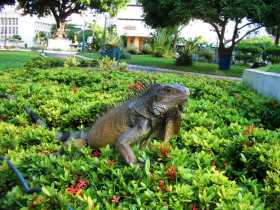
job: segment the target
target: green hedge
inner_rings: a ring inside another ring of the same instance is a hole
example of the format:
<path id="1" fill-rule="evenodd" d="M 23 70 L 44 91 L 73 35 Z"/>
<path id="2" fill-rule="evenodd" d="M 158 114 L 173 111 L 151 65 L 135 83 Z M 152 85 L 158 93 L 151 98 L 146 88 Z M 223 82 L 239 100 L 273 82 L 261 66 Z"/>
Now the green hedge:
<path id="1" fill-rule="evenodd" d="M 92 67 L 97 65 L 97 61 L 95 60 L 84 60 L 74 57 L 68 57 L 64 59 L 63 58 L 47 57 L 37 56 L 39 57 L 35 57 L 29 60 L 25 63 L 24 67 L 28 69 L 32 69 L 36 68 L 45 69 L 59 67 L 67 66 L 68 67 L 78 67 L 76 66 L 83 67 Z"/>
<path id="2" fill-rule="evenodd" d="M 23 69 L 0 72 L 0 92 L 6 92 L 17 96 L 18 100 L 2 100 L 0 104 L 0 154 L 12 160 L 32 186 L 42 186 L 44 192 L 30 195 L 24 194 L 11 170 L 4 164 L 0 164 L 0 209 L 68 209 L 71 205 L 73 209 L 111 209 L 191 209 L 195 207 L 199 209 L 279 209 L 280 191 L 280 141 L 279 121 L 271 121 L 280 116 L 278 103 L 264 98 L 239 83 L 199 78 L 157 74 L 137 73 L 110 71 L 105 72 L 82 69 L 53 68 L 55 69 Z M 120 156 L 111 145 L 101 149 L 101 154 L 88 148 L 78 150 L 72 147 L 61 150 L 61 144 L 55 140 L 55 131 L 87 127 L 93 124 L 99 116 L 111 106 L 120 102 L 127 95 L 130 85 L 140 78 L 146 80 L 155 78 L 162 83 L 179 83 L 190 88 L 191 97 L 184 114 L 180 135 L 172 140 L 170 148 L 163 148 L 157 140 L 153 141 L 149 149 L 140 150 L 137 145 L 133 148 L 141 165 L 137 167 L 126 166 Z M 25 105 L 29 106 L 45 119 L 48 125 L 54 128 L 50 131 L 31 124 L 29 118 L 22 110 Z M 78 180 L 86 180 L 87 186 L 77 195 L 69 193 Z"/>
<path id="3" fill-rule="evenodd" d="M 235 59 L 239 61 L 241 61 L 245 64 L 249 63 L 253 63 L 257 61 L 259 61 L 258 60 L 262 54 L 263 53 L 263 49 L 257 46 L 246 44 L 241 44 L 243 45 L 238 45 L 236 48 L 236 52 Z"/>
<path id="4" fill-rule="evenodd" d="M 250 38 L 242 40 L 236 47 L 236 59 L 237 61 L 241 61 L 246 64 L 247 63 L 253 63 L 261 60 L 266 61 L 267 61 L 266 50 L 269 48 L 273 47 L 274 44 L 272 38 L 268 36 L 257 36 L 259 37 Z"/>
<path id="5" fill-rule="evenodd" d="M 262 48 L 256 46 L 246 45 L 239 45 L 241 46 L 237 46 L 236 49 L 241 52 L 244 53 L 249 53 L 253 54 L 258 55 L 262 52 Z"/>
<path id="6" fill-rule="evenodd" d="M 266 51 L 266 54 L 268 58 L 268 60 L 274 64 L 279 64 L 280 62 L 280 47 L 270 47 L 272 48 L 268 48 Z"/>

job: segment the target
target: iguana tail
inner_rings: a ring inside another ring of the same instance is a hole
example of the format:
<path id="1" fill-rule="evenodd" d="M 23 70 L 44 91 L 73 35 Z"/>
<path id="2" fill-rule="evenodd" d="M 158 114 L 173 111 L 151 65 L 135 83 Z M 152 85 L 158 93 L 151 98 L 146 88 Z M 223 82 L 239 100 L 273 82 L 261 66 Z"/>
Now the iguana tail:
<path id="1" fill-rule="evenodd" d="M 3 98 L 11 100 L 15 100 L 17 98 L 15 96 L 4 93 L 0 93 L 0 98 Z"/>
<path id="2" fill-rule="evenodd" d="M 77 131 L 78 130 L 74 131 L 60 132 L 57 133 L 56 138 L 61 141 L 66 142 L 72 139 L 80 139 L 87 140 L 88 136 L 88 132 L 85 130 L 79 130 Z"/>
<path id="3" fill-rule="evenodd" d="M 45 121 L 41 118 L 34 112 L 29 108 L 28 107 L 24 107 L 24 111 L 30 116 L 31 120 L 34 124 L 40 125 L 41 127 L 49 129 L 49 128 Z"/>
<path id="4" fill-rule="evenodd" d="M 68 143 L 68 141 L 75 139 L 83 140 L 84 143 L 82 144 L 87 144 L 87 142 L 88 132 L 86 131 L 80 130 L 82 131 L 74 131 L 62 132 L 58 132 L 56 136 L 59 141 L 63 141 L 64 143 Z M 49 129 L 51 128 L 46 124 L 46 123 L 39 115 L 29 108 L 30 107 L 25 106 L 24 109 L 25 113 L 27 113 L 33 123 L 39 125 L 44 128 Z M 16 97 L 12 95 L 0 92 L 0 98 L 4 98 L 10 100 L 16 100 Z"/>
<path id="5" fill-rule="evenodd" d="M 50 129 L 49 128 L 43 119 L 42 119 L 33 111 L 29 108 L 25 106 L 24 109 L 24 110 L 30 117 L 32 122 L 41 126 L 45 128 L 46 128 Z M 0 92 L 0 98 L 2 98 L 10 100 L 15 100 L 17 99 L 16 96 L 15 96 L 5 93 Z"/>

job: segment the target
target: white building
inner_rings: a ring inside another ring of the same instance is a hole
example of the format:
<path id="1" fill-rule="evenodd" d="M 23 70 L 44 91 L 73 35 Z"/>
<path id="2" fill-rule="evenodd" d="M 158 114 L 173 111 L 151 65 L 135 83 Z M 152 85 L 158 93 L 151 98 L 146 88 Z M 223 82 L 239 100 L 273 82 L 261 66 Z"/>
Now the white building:
<path id="1" fill-rule="evenodd" d="M 145 24 L 142 15 L 143 17 L 143 10 L 141 6 L 137 4 L 135 0 L 131 0 L 127 7 L 121 10 L 118 14 L 116 18 L 114 18 L 112 22 L 117 26 L 118 33 L 119 35 L 127 37 L 127 46 L 131 46 L 132 45 L 138 48 L 139 49 L 143 48 L 145 38 L 151 37 L 151 34 L 153 31 L 149 26 Z"/>
<path id="2" fill-rule="evenodd" d="M 16 10 L 16 6 L 5 6 L 5 8 L 0 11 L 0 47 L 8 46 L 13 44 L 9 40 L 12 36 L 16 34 L 21 36 L 22 40 L 22 45 L 27 47 L 31 47 L 36 46 L 36 42 L 34 40 L 36 33 L 41 32 L 50 33 L 52 25 L 55 23 L 54 19 L 50 17 L 39 18 L 35 16 L 32 17 L 29 15 L 22 16 L 20 11 Z"/>

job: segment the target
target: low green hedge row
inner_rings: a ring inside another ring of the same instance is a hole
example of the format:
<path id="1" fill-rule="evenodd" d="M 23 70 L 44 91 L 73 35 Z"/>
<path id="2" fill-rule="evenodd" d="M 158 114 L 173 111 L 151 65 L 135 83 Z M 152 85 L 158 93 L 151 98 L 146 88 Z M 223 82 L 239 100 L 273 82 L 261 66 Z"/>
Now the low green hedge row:
<path id="1" fill-rule="evenodd" d="M 97 65 L 97 61 L 95 60 L 84 60 L 74 57 L 70 57 L 63 59 L 64 58 L 49 57 L 37 56 L 39 57 L 35 57 L 29 60 L 25 63 L 24 67 L 28 69 L 38 68 L 45 69 L 59 67 L 64 67 L 62 66 L 69 67 L 93 67 Z"/>
<path id="2" fill-rule="evenodd" d="M 268 60 L 271 62 L 273 63 L 271 64 L 279 64 L 280 62 L 280 47 L 275 47 L 277 46 L 269 48 L 266 51 L 266 55 L 268 56 Z"/>
<path id="3" fill-rule="evenodd" d="M 3 162 L 0 166 L 0 209 L 66 209 L 70 207 L 74 209 L 222 209 L 279 209 L 280 191 L 280 138 L 279 121 L 272 121 L 280 116 L 278 102 L 265 99 L 239 83 L 191 77 L 181 77 L 173 75 L 122 72 L 116 71 L 98 71 L 75 68 L 70 69 L 56 68 L 43 70 L 36 69 L 28 70 L 21 69 L 0 72 L 0 92 L 6 92 L 17 96 L 17 100 L 2 100 L 0 104 L 0 155 L 5 156 L 14 162 L 31 186 L 43 186 L 42 193 L 27 195 L 23 193 L 14 174 Z M 71 147 L 62 149 L 61 143 L 55 140 L 55 131 L 87 127 L 93 124 L 100 115 L 110 107 L 121 102 L 128 93 L 129 86 L 140 78 L 144 80 L 155 79 L 162 83 L 179 83 L 190 88 L 191 97 L 184 115 L 180 135 L 172 139 L 169 146 L 162 145 L 154 139 L 149 148 L 140 150 L 136 144 L 134 149 L 140 163 L 137 167 L 126 166 L 116 150 L 111 145 L 94 152 L 91 148 L 78 149 Z M 22 110 L 26 104 L 43 117 L 52 129 L 48 130 L 31 124 L 29 117 Z M 81 182 L 85 184 L 76 192 L 76 187 Z"/>

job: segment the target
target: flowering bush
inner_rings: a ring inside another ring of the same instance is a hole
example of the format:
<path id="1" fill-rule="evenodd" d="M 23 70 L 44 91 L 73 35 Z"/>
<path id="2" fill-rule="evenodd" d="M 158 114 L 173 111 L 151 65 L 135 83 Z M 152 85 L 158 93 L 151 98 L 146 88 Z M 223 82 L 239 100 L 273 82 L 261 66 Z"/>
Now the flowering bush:
<path id="1" fill-rule="evenodd" d="M 149 81 L 155 74 L 112 71 L 97 71 L 85 69 L 58 68 L 54 69 L 13 70 L 0 72 L 0 92 L 5 92 L 17 96 L 17 100 L 0 100 L 0 155 L 9 158 L 23 174 L 30 186 L 42 186 L 42 193 L 24 194 L 15 176 L 5 163 L 0 164 L 0 209 L 69 209 L 133 209 L 280 209 L 280 181 L 279 177 L 280 165 L 280 131 L 277 123 L 271 123 L 271 119 L 279 119 L 278 105 L 258 95 L 240 83 L 199 78 L 157 74 L 157 81 L 164 83 L 179 83 L 189 87 L 191 91 L 191 97 L 183 117 L 180 134 L 171 140 L 169 146 L 153 140 L 149 148 L 140 150 L 136 144 L 134 148 L 140 166 L 126 166 L 118 152 L 110 145 L 95 151 L 90 148 L 79 149 L 69 146 L 62 150 L 61 145 L 55 138 L 56 131 L 88 127 L 111 106 L 120 102 L 128 94 L 130 88 L 142 89 L 139 79 Z M 32 125 L 28 116 L 22 111 L 25 106 L 30 107 L 45 119 L 51 130 Z M 268 109 L 271 114 L 266 118 Z"/>

